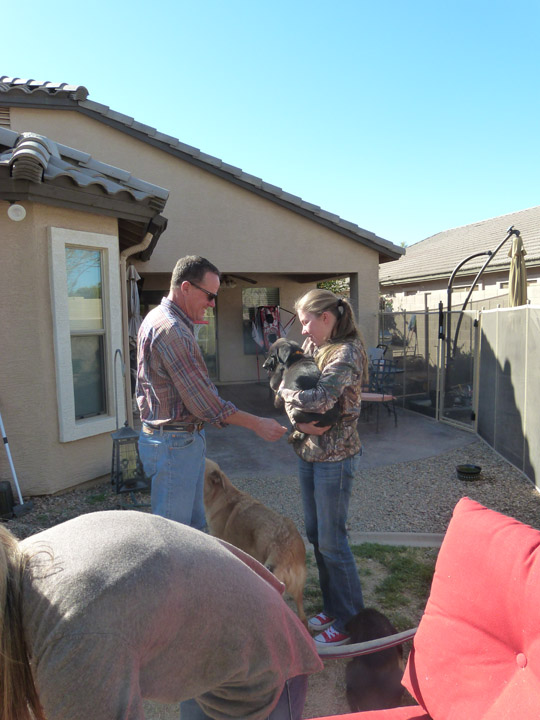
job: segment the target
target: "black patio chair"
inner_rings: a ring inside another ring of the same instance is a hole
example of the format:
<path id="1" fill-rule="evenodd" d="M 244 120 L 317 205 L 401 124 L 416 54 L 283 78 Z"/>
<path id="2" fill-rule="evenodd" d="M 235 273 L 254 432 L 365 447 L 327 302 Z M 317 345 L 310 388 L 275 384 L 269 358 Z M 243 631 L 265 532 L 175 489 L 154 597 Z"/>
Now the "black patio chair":
<path id="1" fill-rule="evenodd" d="M 379 410 L 381 404 L 387 409 L 388 414 L 393 414 L 394 418 L 395 426 L 397 426 L 397 415 L 395 405 L 394 387 L 397 370 L 397 365 L 396 360 L 388 359 L 382 358 L 373 360 L 370 364 L 368 384 L 366 388 L 362 393 L 362 407 L 365 408 L 366 414 L 369 417 L 374 406 L 376 407 L 376 427 L 377 433 L 379 428 Z"/>

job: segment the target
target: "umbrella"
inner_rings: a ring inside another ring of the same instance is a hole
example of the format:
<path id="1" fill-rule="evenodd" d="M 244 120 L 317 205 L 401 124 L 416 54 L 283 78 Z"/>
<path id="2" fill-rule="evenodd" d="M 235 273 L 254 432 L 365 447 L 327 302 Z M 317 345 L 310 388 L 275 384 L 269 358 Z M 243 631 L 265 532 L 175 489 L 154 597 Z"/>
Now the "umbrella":
<path id="1" fill-rule="evenodd" d="M 128 305 L 129 329 L 129 336 L 135 340 L 137 339 L 137 334 L 142 321 L 140 314 L 140 301 L 137 283 L 141 278 L 133 264 L 128 266 L 127 277 L 129 282 Z"/>
<path id="2" fill-rule="evenodd" d="M 511 260 L 509 279 L 509 306 L 519 306 L 527 304 L 527 286 L 526 269 L 524 257 L 526 253 L 521 237 L 519 233 L 513 236 L 512 246 L 508 254 Z"/>

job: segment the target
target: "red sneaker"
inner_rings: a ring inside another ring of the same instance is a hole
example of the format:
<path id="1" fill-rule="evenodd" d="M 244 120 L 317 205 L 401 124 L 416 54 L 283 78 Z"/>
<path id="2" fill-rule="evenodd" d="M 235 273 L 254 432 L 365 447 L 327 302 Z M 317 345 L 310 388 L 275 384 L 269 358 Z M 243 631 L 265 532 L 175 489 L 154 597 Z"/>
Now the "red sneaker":
<path id="1" fill-rule="evenodd" d="M 334 628 L 334 625 L 325 630 L 325 631 L 314 637 L 314 642 L 322 646 L 336 646 L 348 644 L 350 641 L 350 636 L 347 634 L 339 631 Z"/>
<path id="2" fill-rule="evenodd" d="M 309 619 L 308 624 L 309 629 L 313 631 L 321 631 L 325 630 L 331 626 L 335 620 L 335 618 L 333 618 L 328 615 L 323 611 L 315 616 Z"/>

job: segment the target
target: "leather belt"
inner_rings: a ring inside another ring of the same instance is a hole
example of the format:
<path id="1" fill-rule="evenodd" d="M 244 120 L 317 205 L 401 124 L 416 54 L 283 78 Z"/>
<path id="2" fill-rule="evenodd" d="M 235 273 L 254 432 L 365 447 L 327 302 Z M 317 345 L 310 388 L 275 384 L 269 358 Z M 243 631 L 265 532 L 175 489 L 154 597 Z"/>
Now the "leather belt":
<path id="1" fill-rule="evenodd" d="M 204 426 L 204 422 L 200 422 L 196 423 L 181 424 L 183 423 L 166 424 L 158 427 L 154 427 L 146 423 L 143 423 L 143 432 L 146 434 L 161 434 L 164 432 L 186 432 L 191 433 L 202 430 Z"/>

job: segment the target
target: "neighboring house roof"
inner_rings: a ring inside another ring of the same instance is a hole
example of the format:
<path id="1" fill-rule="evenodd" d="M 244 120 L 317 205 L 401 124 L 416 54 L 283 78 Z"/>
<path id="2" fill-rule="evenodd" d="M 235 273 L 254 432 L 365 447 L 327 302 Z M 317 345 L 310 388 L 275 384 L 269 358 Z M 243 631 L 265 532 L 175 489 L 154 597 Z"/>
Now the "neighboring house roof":
<path id="1" fill-rule="evenodd" d="M 508 229 L 512 226 L 520 232 L 526 252 L 525 261 L 527 265 L 538 265 L 540 261 L 540 206 L 528 209 L 444 231 L 408 247 L 405 255 L 396 262 L 380 266 L 379 276 L 381 287 L 448 278 L 457 265 L 473 254 L 490 250 L 494 252 L 506 236 Z M 508 253 L 511 247 L 511 238 L 501 248 L 486 268 L 485 273 L 509 269 L 510 263 Z M 477 272 L 488 259 L 486 255 L 472 259 L 459 271 L 458 276 L 470 275 Z"/>
<path id="2" fill-rule="evenodd" d="M 83 86 L 48 82 L 0 76 L 0 105 L 27 106 L 76 110 L 178 157 L 187 162 L 221 177 L 284 207 L 308 218 L 377 251 L 381 263 L 396 259 L 405 253 L 403 249 L 363 228 L 283 190 L 199 150 L 136 120 L 131 117 L 115 111 L 104 105 L 87 99 L 89 91 Z"/>
<path id="3" fill-rule="evenodd" d="M 121 237 L 125 247 L 139 242 L 148 230 L 149 223 L 153 223 L 154 228 L 161 227 L 161 233 L 166 225 L 166 219 L 160 216 L 169 194 L 166 189 L 153 185 L 133 176 L 127 171 L 96 161 L 89 154 L 53 141 L 46 137 L 30 132 L 20 133 L 0 127 L 0 199 L 11 201 L 31 200 L 118 217 L 123 221 Z"/>

